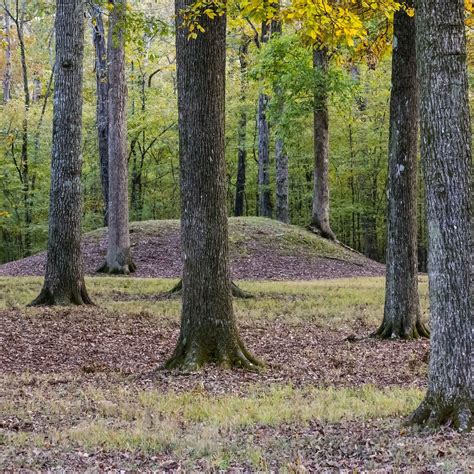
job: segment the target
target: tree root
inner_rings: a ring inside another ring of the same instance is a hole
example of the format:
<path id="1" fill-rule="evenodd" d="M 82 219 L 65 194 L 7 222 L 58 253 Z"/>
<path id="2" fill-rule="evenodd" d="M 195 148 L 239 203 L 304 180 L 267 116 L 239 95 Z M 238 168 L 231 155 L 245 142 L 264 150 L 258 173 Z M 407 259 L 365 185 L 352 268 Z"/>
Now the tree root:
<path id="1" fill-rule="evenodd" d="M 462 404 L 445 407 L 440 407 L 427 397 L 410 416 L 405 423 L 407 425 L 417 425 L 424 426 L 435 429 L 447 424 L 460 432 L 468 432 L 472 430 L 473 422 L 473 403 L 467 404 Z"/>
<path id="2" fill-rule="evenodd" d="M 236 298 L 247 299 L 254 298 L 253 294 L 245 291 L 240 288 L 233 282 L 231 282 L 232 296 Z M 181 295 L 182 291 L 182 280 L 180 280 L 172 289 L 159 295 L 158 294 L 158 298 L 169 298 L 175 295 Z"/>
<path id="3" fill-rule="evenodd" d="M 377 330 L 370 335 L 370 337 L 382 339 L 395 339 L 412 340 L 420 338 L 430 338 L 430 332 L 426 325 L 422 322 L 418 320 L 413 328 L 407 331 L 403 328 L 399 328 L 398 330 L 394 330 L 393 324 L 386 324 L 384 321 L 381 325 Z"/>
<path id="4" fill-rule="evenodd" d="M 307 229 L 323 238 L 336 242 L 337 242 L 336 236 L 335 235 L 331 229 L 322 229 L 317 223 L 311 222 L 307 227 Z"/>
<path id="5" fill-rule="evenodd" d="M 29 307 L 38 306 L 59 306 L 78 305 L 76 306 L 85 305 L 95 305 L 88 294 L 84 284 L 82 284 L 80 289 L 70 291 L 52 292 L 48 287 L 44 286 L 37 298 L 36 298 L 28 305 Z"/>
<path id="6" fill-rule="evenodd" d="M 261 370 L 264 366 L 263 362 L 254 357 L 248 352 L 239 340 L 232 348 L 222 347 L 218 347 L 213 350 L 211 350 L 203 344 L 192 343 L 184 345 L 180 339 L 173 355 L 159 370 L 175 370 L 184 373 L 189 373 L 198 371 L 204 366 L 208 364 L 214 364 L 226 369 L 239 368 L 254 372 Z"/>
<path id="7" fill-rule="evenodd" d="M 95 271 L 98 273 L 104 273 L 114 275 L 128 275 L 135 272 L 137 268 L 135 263 L 130 259 L 127 263 L 123 264 L 119 264 L 118 261 L 112 268 L 106 261 Z"/>

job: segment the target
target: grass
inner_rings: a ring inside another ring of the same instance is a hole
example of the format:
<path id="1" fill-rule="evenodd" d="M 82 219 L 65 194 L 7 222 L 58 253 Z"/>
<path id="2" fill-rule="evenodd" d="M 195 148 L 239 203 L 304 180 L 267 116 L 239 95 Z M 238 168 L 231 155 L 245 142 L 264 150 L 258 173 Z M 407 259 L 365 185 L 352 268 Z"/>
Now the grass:
<path id="1" fill-rule="evenodd" d="M 285 380 L 241 378 L 248 385 L 240 392 L 241 380 L 214 369 L 204 378 L 188 384 L 189 375 L 166 374 L 159 383 L 134 378 L 117 371 L 0 374 L 0 470 L 46 470 L 56 468 L 74 471 L 114 469 L 149 470 L 184 469 L 194 471 L 231 470 L 296 472 L 371 469 L 403 471 L 409 469 L 435 471 L 471 470 L 474 464 L 469 449 L 473 437 L 450 434 L 423 433 L 402 427 L 400 421 L 418 405 L 424 396 L 424 390 L 408 384 L 388 387 L 371 385 L 353 386 L 292 385 Z M 291 325 L 310 322 L 326 329 L 355 330 L 361 326 L 374 326 L 380 321 L 383 308 L 384 278 L 360 278 L 305 282 L 238 282 L 242 288 L 255 294 L 255 299 L 234 301 L 239 321 L 253 327 L 264 321 L 275 320 Z M 158 326 L 176 325 L 180 311 L 179 298 L 155 301 L 152 297 L 172 287 L 175 280 L 119 278 L 87 278 L 87 286 L 95 301 L 120 319 L 121 328 L 144 311 Z M 39 277 L 0 278 L 0 311 L 19 310 L 32 318 L 42 318 L 41 309 L 23 307 L 35 297 L 43 283 Z M 422 277 L 420 287 L 423 307 L 426 313 L 427 281 Z M 359 357 L 363 346 L 354 345 L 350 357 Z M 227 382 L 239 392 L 221 389 Z M 128 320 L 119 315 L 133 315 Z M 408 344 L 395 350 L 412 347 Z M 381 364 L 380 370 L 390 370 Z M 206 384 L 214 385 L 211 392 Z M 412 361 L 419 366 L 419 358 Z"/>
<path id="2" fill-rule="evenodd" d="M 291 324 L 297 324 L 303 321 L 309 321 L 322 327 L 337 328 L 351 327 L 355 324 L 376 325 L 381 319 L 383 312 L 384 290 L 384 278 L 370 277 L 366 278 L 326 280 L 304 282 L 239 281 L 241 288 L 254 294 L 257 298 L 234 301 L 235 310 L 238 320 L 244 323 L 266 320 L 278 319 Z M 131 314 L 151 313 L 165 321 L 178 321 L 180 313 L 180 299 L 175 299 L 154 301 L 153 297 L 172 288 L 176 280 L 125 278 L 92 278 L 86 279 L 89 292 L 97 304 L 111 310 Z M 14 278 L 0 277 L 0 309 L 24 307 L 39 293 L 42 279 L 35 277 L 22 277 Z M 423 313 L 427 315 L 427 281 L 423 276 L 420 280 L 420 290 Z M 36 309 L 28 309 L 33 315 Z"/>
<path id="3" fill-rule="evenodd" d="M 313 257 L 330 257 L 352 262 L 358 262 L 364 259 L 357 254 L 350 251 L 299 226 L 284 224 L 274 220 L 258 217 L 230 217 L 229 222 L 229 233 L 230 251 L 235 256 L 248 256 L 257 241 L 261 250 L 265 250 L 291 256 L 303 255 Z M 179 220 L 150 220 L 130 223 L 132 241 L 140 240 L 161 235 L 178 234 L 180 227 Z M 105 229 L 101 228 L 86 234 L 86 238 L 96 242 L 100 241 L 104 237 Z"/>
<path id="4" fill-rule="evenodd" d="M 4 377 L 3 383 L 10 391 L 7 401 L 2 404 L 0 411 L 28 427 L 36 424 L 45 424 L 42 418 L 47 413 L 48 420 L 39 433 L 19 430 L 5 434 L 2 443 L 20 449 L 28 446 L 47 447 L 52 445 L 64 449 L 77 449 L 88 452 L 100 450 L 150 454 L 164 451 L 176 457 L 188 459 L 191 464 L 193 460 L 206 456 L 215 467 L 225 464 L 226 457 L 253 460 L 256 469 L 261 461 L 253 445 L 242 447 L 239 439 L 234 439 L 234 434 L 259 427 L 274 427 L 291 424 L 304 425 L 313 420 L 331 423 L 354 420 L 363 421 L 372 419 L 403 416 L 415 408 L 424 394 L 418 389 L 405 389 L 383 390 L 368 386 L 357 389 L 320 389 L 314 388 L 298 389 L 285 385 L 266 386 L 255 385 L 246 397 L 227 395 L 211 397 L 197 390 L 187 393 L 161 392 L 154 390 L 141 390 L 117 380 L 107 382 L 104 387 L 85 384 L 76 385 L 72 391 L 68 384 L 56 390 L 50 390 L 59 380 L 54 376 L 37 376 L 25 375 Z M 28 397 L 19 394 L 34 380 L 34 386 L 28 390 Z M 228 437 L 230 442 L 218 442 Z"/>

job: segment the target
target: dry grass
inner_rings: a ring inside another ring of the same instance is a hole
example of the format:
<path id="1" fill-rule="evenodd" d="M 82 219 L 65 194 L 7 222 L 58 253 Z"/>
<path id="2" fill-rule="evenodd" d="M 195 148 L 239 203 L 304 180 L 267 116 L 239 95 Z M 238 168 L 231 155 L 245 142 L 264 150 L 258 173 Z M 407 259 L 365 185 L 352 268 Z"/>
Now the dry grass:
<path id="1" fill-rule="evenodd" d="M 391 470 L 468 471 L 474 469 L 472 454 L 472 435 L 460 436 L 447 430 L 437 434 L 402 428 L 401 420 L 417 406 L 423 396 L 423 390 L 410 385 L 385 388 L 375 385 L 326 387 L 314 384 L 290 385 L 287 378 L 275 384 L 267 378 L 246 383 L 246 388 L 237 394 L 225 388 L 226 381 L 234 385 L 239 379 L 214 369 L 190 385 L 172 374 L 166 374 L 175 382 L 158 384 L 129 377 L 118 371 L 69 372 L 1 374 L 0 469 L 5 470 L 32 469 L 41 471 L 55 468 L 76 471 L 113 469 L 138 470 L 229 470 L 301 472 L 365 469 Z M 292 328 L 309 323 L 328 329 L 336 327 L 346 331 L 377 324 L 382 316 L 384 283 L 382 278 L 353 279 L 309 282 L 238 282 L 242 288 L 255 294 L 255 299 L 234 301 L 238 319 L 255 329 L 261 321 L 275 320 Z M 110 311 L 88 310 L 84 316 L 103 319 L 105 325 L 115 322 L 123 329 L 137 319 L 134 315 L 149 313 L 153 325 L 176 328 L 180 310 L 180 299 L 154 300 L 156 295 L 172 287 L 174 280 L 119 278 L 88 278 L 87 285 L 96 302 Z M 41 278 L 0 278 L 0 309 L 16 308 L 8 314 L 26 315 L 37 320 L 45 315 L 35 308 L 23 308 L 40 290 Z M 334 362 L 349 365 L 368 347 L 344 342 L 343 347 L 353 347 L 347 359 Z M 388 370 L 381 359 L 375 362 L 368 358 L 364 364 L 375 364 L 379 370 Z M 426 312 L 426 281 L 422 278 L 421 289 L 423 305 Z M 54 311 L 46 313 L 53 328 L 56 315 Z M 214 385 L 211 393 L 200 379 Z M 407 350 L 404 346 L 392 344 L 393 350 Z M 413 366 L 421 367 L 419 357 L 413 360 Z"/>
<path id="2" fill-rule="evenodd" d="M 243 281 L 238 283 L 241 288 L 254 294 L 257 298 L 245 300 L 235 300 L 234 304 L 238 320 L 244 323 L 257 321 L 278 319 L 288 323 L 298 324 L 305 320 L 324 327 L 335 328 L 347 328 L 360 323 L 371 326 L 377 325 L 383 313 L 384 289 L 384 278 L 376 277 L 366 278 L 325 280 L 306 282 L 291 282 Z M 154 299 L 155 296 L 168 290 L 175 284 L 177 280 L 157 279 L 119 278 L 87 278 L 87 285 L 90 293 L 96 303 L 110 310 L 131 314 L 147 312 L 157 316 L 164 321 L 178 321 L 180 313 L 180 300 L 176 298 L 161 300 Z M 41 286 L 41 279 L 36 277 L 26 277 L 10 278 L 2 277 L 0 281 L 0 308 L 17 308 L 26 305 L 37 295 Z M 420 291 L 423 310 L 426 320 L 427 314 L 427 283 L 425 277 L 420 277 Z"/>

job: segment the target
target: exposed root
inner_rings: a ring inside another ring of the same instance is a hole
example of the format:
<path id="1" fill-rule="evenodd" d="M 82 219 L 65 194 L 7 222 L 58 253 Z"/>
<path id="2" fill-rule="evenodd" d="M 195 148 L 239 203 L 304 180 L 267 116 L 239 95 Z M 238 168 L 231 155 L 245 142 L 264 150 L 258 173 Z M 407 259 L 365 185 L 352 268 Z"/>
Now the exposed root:
<path id="1" fill-rule="evenodd" d="M 32 301 L 28 306 L 63 306 L 74 305 L 78 306 L 83 305 L 94 305 L 86 290 L 85 284 L 82 284 L 80 289 L 68 291 L 64 290 L 56 293 L 52 291 L 46 286 L 44 286 L 37 298 Z"/>
<path id="2" fill-rule="evenodd" d="M 337 242 L 336 236 L 335 235 L 333 231 L 329 228 L 324 229 L 319 226 L 320 225 L 314 222 L 311 222 L 307 227 L 307 229 L 316 234 L 326 239 L 331 240 Z"/>
<path id="3" fill-rule="evenodd" d="M 233 282 L 231 282 L 232 294 L 232 296 L 236 298 L 247 299 L 254 298 L 254 294 L 245 291 L 240 288 Z"/>
<path id="4" fill-rule="evenodd" d="M 393 339 L 414 340 L 420 338 L 429 338 L 430 334 L 429 330 L 425 324 L 419 320 L 418 320 L 413 328 L 399 328 L 395 329 L 393 325 L 390 323 L 383 322 L 379 328 L 369 336 L 376 338 L 385 339 Z"/>
<path id="5" fill-rule="evenodd" d="M 231 283 L 232 295 L 233 297 L 243 299 L 247 299 L 254 298 L 254 295 L 241 289 L 233 282 Z M 176 295 L 181 295 L 182 291 L 182 280 L 180 280 L 172 289 L 159 295 L 158 294 L 158 298 L 169 298 Z"/>
<path id="6" fill-rule="evenodd" d="M 106 260 L 96 271 L 98 273 L 104 273 L 114 275 L 128 275 L 135 272 L 137 268 L 134 262 L 130 258 L 126 263 L 122 264 L 117 263 L 111 267 Z"/>
<path id="7" fill-rule="evenodd" d="M 208 364 L 213 364 L 228 369 L 239 368 L 255 372 L 260 371 L 264 364 L 248 352 L 239 340 L 233 348 L 218 347 L 213 350 L 196 343 L 184 344 L 180 340 L 173 355 L 160 369 L 181 371 L 179 372 L 186 373 L 199 371 L 202 367 Z"/>
<path id="8" fill-rule="evenodd" d="M 445 425 L 450 426 L 460 432 L 468 432 L 472 430 L 473 422 L 473 403 L 471 402 L 470 406 L 463 404 L 442 407 L 437 405 L 427 397 L 413 413 L 409 417 L 406 422 L 407 425 L 420 425 L 435 429 Z"/>

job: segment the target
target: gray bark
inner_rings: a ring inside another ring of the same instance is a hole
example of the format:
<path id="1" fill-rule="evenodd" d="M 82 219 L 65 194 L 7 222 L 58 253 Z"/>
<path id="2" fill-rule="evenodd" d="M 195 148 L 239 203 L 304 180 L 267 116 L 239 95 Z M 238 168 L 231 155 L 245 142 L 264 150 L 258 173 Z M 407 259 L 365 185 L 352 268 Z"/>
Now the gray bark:
<path id="1" fill-rule="evenodd" d="M 84 304 L 92 303 L 85 288 L 81 248 L 81 193 L 82 103 L 83 56 L 84 37 L 83 4 L 82 0 L 57 0 L 57 7 L 55 24 L 56 38 L 56 60 L 54 92 L 54 109 L 49 224 L 47 261 L 44 285 L 39 296 L 33 301 L 31 305 Z"/>
<path id="2" fill-rule="evenodd" d="M 11 49 L 10 26 L 10 16 L 5 12 L 4 19 L 4 31 L 5 53 L 5 66 L 3 78 L 3 101 L 5 104 L 9 102 L 11 97 L 12 66 L 11 55 Z"/>
<path id="3" fill-rule="evenodd" d="M 96 59 L 95 63 L 96 83 L 96 122 L 98 137 L 99 158 L 100 166 L 100 175 L 104 207 L 104 226 L 108 225 L 109 185 L 108 154 L 108 99 L 107 54 L 106 38 L 102 14 L 99 6 L 93 4 L 91 14 L 95 21 L 93 25 L 93 40 Z"/>
<path id="4" fill-rule="evenodd" d="M 108 107 L 109 121 L 108 134 L 109 188 L 108 237 L 106 262 L 98 271 L 114 274 L 128 274 L 135 271 L 136 267 L 131 257 L 129 229 L 128 176 L 126 105 L 127 99 L 127 88 L 125 75 L 124 26 L 126 11 L 126 0 L 115 0 L 109 19 L 108 44 Z"/>
<path id="5" fill-rule="evenodd" d="M 437 426 L 449 422 L 458 429 L 463 431 L 471 429 L 474 407 L 473 356 L 473 319 L 470 283 L 470 210 L 471 136 L 466 58 L 466 41 L 464 21 L 464 0 L 420 0 L 416 2 L 417 50 L 418 66 L 421 88 L 421 150 L 425 178 L 429 243 L 428 254 L 429 293 L 431 316 L 431 351 L 426 398 L 412 416 L 411 421 L 415 423 L 427 423 Z"/>
<path id="6" fill-rule="evenodd" d="M 181 230 L 184 263 L 182 285 L 182 315 L 180 336 L 172 358 L 167 362 L 166 367 L 193 370 L 211 362 L 230 367 L 235 366 L 255 368 L 258 363 L 245 349 L 239 337 L 232 305 L 226 200 L 225 139 L 224 128 L 226 33 L 226 19 L 224 15 L 211 20 L 205 16 L 198 19 L 206 31 L 193 40 L 188 40 L 188 31 L 182 24 L 179 14 L 182 9 L 190 6 L 194 0 L 176 0 L 175 5 L 177 17 L 176 33 L 181 191 Z"/>
<path id="7" fill-rule="evenodd" d="M 392 65 L 392 85 L 390 107 L 390 126 L 388 168 L 388 204 L 387 227 L 386 278 L 384 319 L 376 334 L 383 338 L 395 338 L 412 339 L 421 336 L 429 337 L 429 333 L 420 320 L 421 315 L 418 292 L 417 235 L 417 156 L 419 113 L 419 100 L 416 57 L 416 48 L 415 19 L 402 10 L 395 14 Z"/>
<path id="8" fill-rule="evenodd" d="M 314 184 L 312 210 L 311 227 L 322 236 L 329 239 L 335 240 L 336 238 L 330 226 L 329 215 L 329 126 L 328 95 L 327 86 L 325 82 L 325 76 L 327 75 L 329 59 L 327 50 L 323 48 L 313 50 L 313 65 L 317 78 L 314 91 Z"/>

